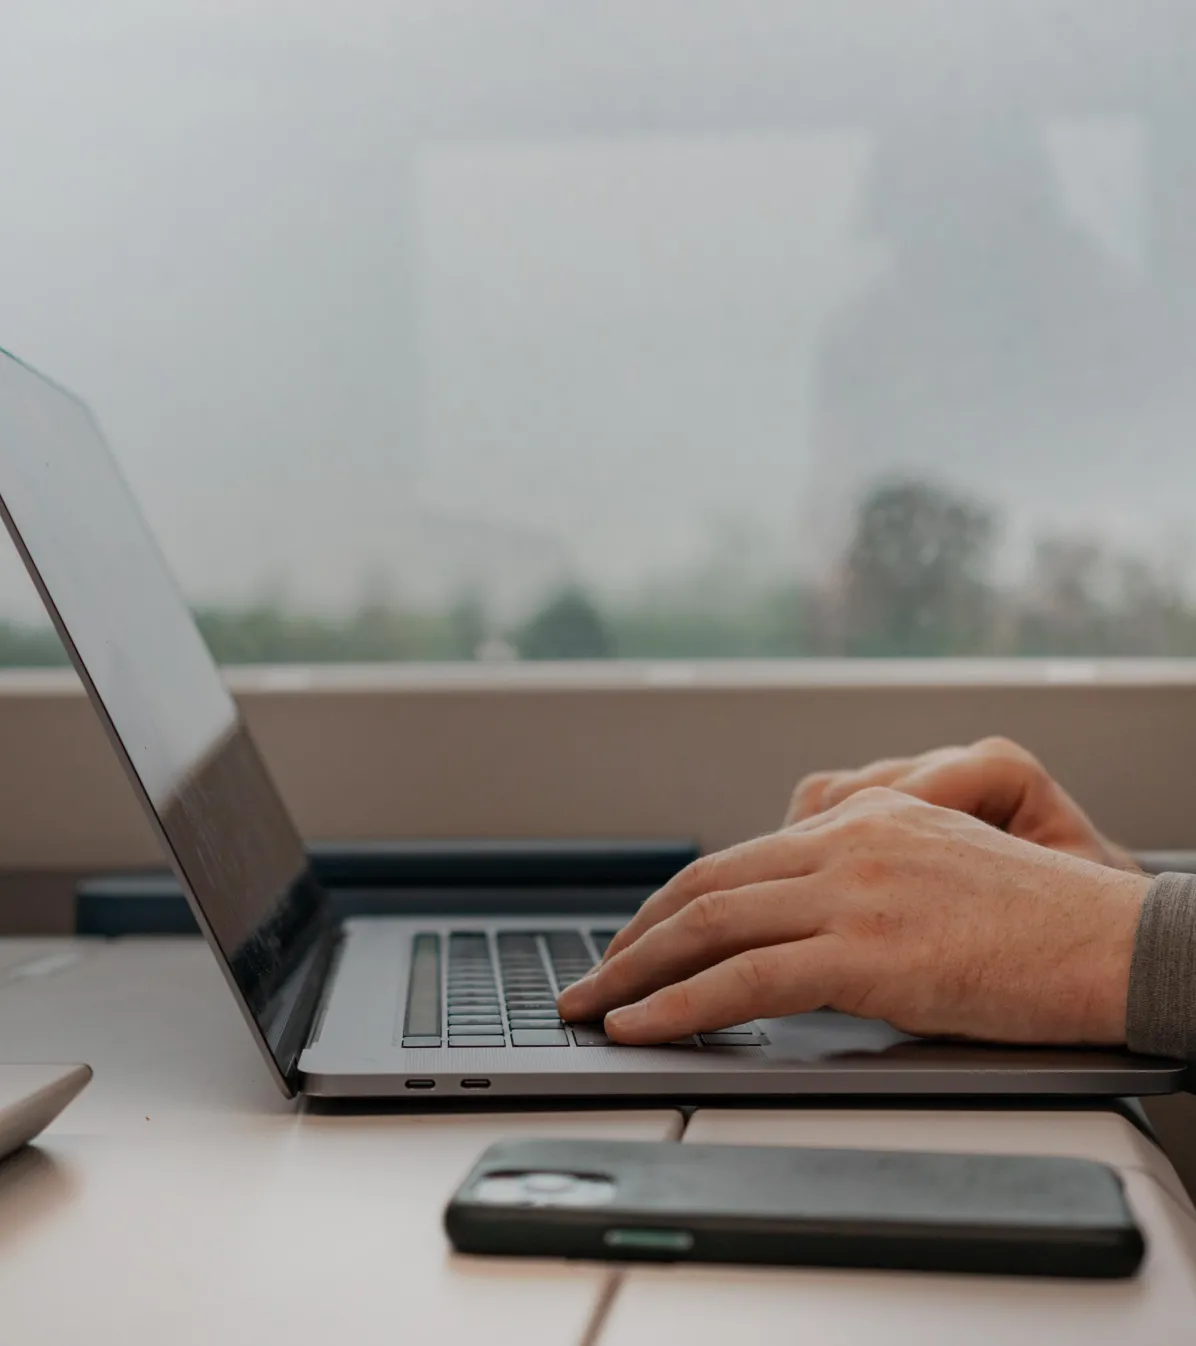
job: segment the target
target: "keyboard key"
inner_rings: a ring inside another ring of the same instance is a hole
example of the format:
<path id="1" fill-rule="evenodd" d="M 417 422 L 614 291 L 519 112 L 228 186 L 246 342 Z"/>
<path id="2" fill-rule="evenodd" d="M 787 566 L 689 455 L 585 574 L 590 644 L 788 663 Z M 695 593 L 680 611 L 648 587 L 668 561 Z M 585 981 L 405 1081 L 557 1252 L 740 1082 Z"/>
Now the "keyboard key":
<path id="1" fill-rule="evenodd" d="M 458 1029 L 481 1028 L 493 1028 L 501 1032 L 503 1025 L 502 1019 L 499 1015 L 485 1016 L 455 1016 L 449 1015 L 449 1022 L 450 1031 Z"/>
<path id="2" fill-rule="evenodd" d="M 587 961 L 589 957 L 588 949 L 579 931 L 569 930 L 561 931 L 545 932 L 544 939 L 550 959 L 555 964 L 564 961 Z"/>
<path id="3" fill-rule="evenodd" d="M 605 1033 L 601 1025 L 589 1024 L 578 1024 L 572 1026 L 573 1039 L 578 1047 L 593 1047 L 614 1045 Z"/>
<path id="4" fill-rule="evenodd" d="M 558 986 L 562 989 L 583 977 L 593 965 L 593 959 L 580 932 L 576 931 L 547 932 L 544 937 L 546 946 Z"/>
<path id="5" fill-rule="evenodd" d="M 500 957 L 507 959 L 523 958 L 538 961 L 539 953 L 537 941 L 534 933 L 505 931 L 498 934 L 497 941 Z"/>
<path id="6" fill-rule="evenodd" d="M 423 1036 L 403 1037 L 402 1043 L 403 1049 L 415 1049 L 438 1048 L 442 1045 L 439 1037 Z"/>
<path id="7" fill-rule="evenodd" d="M 513 1032 L 519 1030 L 543 1030 L 564 1028 L 562 1020 L 552 1018 L 528 1019 L 512 1017 L 510 1021 L 510 1026 Z"/>
<path id="8" fill-rule="evenodd" d="M 563 1030 L 512 1030 L 511 1039 L 513 1047 L 565 1047 L 569 1045 L 567 1033 Z"/>
<path id="9" fill-rule="evenodd" d="M 753 1032 L 728 1032 L 724 1031 L 699 1035 L 704 1046 L 755 1046 L 762 1045 L 763 1039 L 761 1034 Z"/>
<path id="10" fill-rule="evenodd" d="M 439 1037 L 441 1029 L 440 965 L 440 939 L 434 934 L 418 934 L 413 936 L 404 1031 L 403 1037 Z"/>
<path id="11" fill-rule="evenodd" d="M 504 1036 L 490 1034 L 486 1035 L 450 1036 L 449 1041 L 450 1048 L 486 1048 L 490 1047 L 501 1048 L 507 1046 Z"/>
<path id="12" fill-rule="evenodd" d="M 607 949 L 617 933 L 617 931 L 611 930 L 602 930 L 600 931 L 590 931 L 590 937 L 600 957 L 605 955 Z"/>

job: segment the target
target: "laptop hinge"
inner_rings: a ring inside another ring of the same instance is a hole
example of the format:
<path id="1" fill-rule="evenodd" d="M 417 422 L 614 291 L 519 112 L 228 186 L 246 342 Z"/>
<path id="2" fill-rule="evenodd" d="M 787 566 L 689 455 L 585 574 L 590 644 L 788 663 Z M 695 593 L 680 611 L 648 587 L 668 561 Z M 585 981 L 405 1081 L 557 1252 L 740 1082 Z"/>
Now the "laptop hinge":
<path id="1" fill-rule="evenodd" d="M 289 1087 L 298 1093 L 298 1061 L 322 1015 L 332 967 L 337 956 L 342 937 L 340 925 L 330 920 L 325 924 L 294 972 L 280 991 L 271 1009 L 270 1020 L 264 1026 L 277 1062 Z"/>

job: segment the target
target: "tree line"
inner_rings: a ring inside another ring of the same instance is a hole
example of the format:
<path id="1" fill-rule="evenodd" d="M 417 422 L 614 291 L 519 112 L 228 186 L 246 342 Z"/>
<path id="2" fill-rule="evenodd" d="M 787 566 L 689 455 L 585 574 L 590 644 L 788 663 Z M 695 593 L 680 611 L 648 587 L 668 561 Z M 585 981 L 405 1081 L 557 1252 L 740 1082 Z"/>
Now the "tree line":
<path id="1" fill-rule="evenodd" d="M 482 658 L 558 659 L 747 657 L 1196 656 L 1196 604 L 1180 578 L 1142 556 L 1124 554 L 1088 537 L 1043 537 L 1035 545 L 1022 580 L 998 579 L 999 520 L 994 510 L 928 482 L 895 480 L 876 484 L 859 502 L 842 552 L 821 576 L 810 581 L 781 576 L 720 597 L 699 581 L 649 589 L 615 601 L 575 584 L 564 585 L 521 622 L 497 624 L 479 598 L 465 597 L 437 611 L 371 601 L 342 616 L 315 616 L 263 601 L 240 608 L 200 607 L 196 619 L 215 657 L 224 664 L 468 660 Z M 51 629 L 0 622 L 0 666 L 43 667 L 66 661 Z"/>

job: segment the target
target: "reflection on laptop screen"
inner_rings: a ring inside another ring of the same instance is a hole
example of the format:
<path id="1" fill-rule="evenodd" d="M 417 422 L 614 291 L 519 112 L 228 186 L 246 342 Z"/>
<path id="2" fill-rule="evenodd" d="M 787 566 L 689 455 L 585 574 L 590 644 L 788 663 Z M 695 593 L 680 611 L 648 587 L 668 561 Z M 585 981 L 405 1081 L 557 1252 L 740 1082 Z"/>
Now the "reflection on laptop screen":
<path id="1" fill-rule="evenodd" d="M 281 1002 L 289 998 L 288 979 L 311 953 L 326 922 L 327 904 L 310 874 L 304 848 L 155 542 L 87 406 L 12 357 L 0 351 L 0 511 L 172 855 L 172 859 L 247 1008 L 285 1076 L 292 1065 Z"/>

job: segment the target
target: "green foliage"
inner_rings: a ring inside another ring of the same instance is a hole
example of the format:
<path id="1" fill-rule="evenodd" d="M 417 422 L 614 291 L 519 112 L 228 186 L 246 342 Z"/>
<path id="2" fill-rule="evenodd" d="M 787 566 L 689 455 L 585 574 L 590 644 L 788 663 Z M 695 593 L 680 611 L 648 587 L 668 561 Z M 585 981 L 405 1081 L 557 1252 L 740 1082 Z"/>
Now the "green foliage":
<path id="1" fill-rule="evenodd" d="M 583 590 L 576 586 L 570 586 L 553 597 L 514 635 L 514 646 L 522 658 L 533 660 L 574 659 L 603 659 L 614 655 L 614 643 L 608 624 L 596 605 Z"/>
<path id="2" fill-rule="evenodd" d="M 845 652 L 860 655 L 933 656 L 973 654 L 983 650 L 990 622 L 992 592 L 989 578 L 995 529 L 992 514 L 932 486 L 912 481 L 881 484 L 863 499 L 843 564 L 842 626 Z"/>
<path id="3" fill-rule="evenodd" d="M 377 662 L 472 659 L 478 642 L 475 635 L 478 618 L 463 604 L 442 613 L 429 613 L 392 608 L 379 603 L 367 603 L 343 618 L 327 618 L 286 612 L 276 605 L 260 605 L 240 610 L 205 608 L 196 613 L 198 625 L 215 658 L 223 664 L 357 662 Z"/>
<path id="4" fill-rule="evenodd" d="M 808 633 L 810 599 L 802 587 L 790 583 L 761 587 L 744 595 L 736 603 L 704 603 L 702 593 L 652 593 L 612 610 L 609 617 L 617 654 L 622 657 L 659 659 L 716 657 L 731 658 L 796 657 L 810 652 Z"/>

